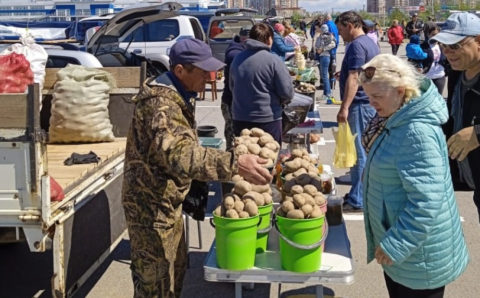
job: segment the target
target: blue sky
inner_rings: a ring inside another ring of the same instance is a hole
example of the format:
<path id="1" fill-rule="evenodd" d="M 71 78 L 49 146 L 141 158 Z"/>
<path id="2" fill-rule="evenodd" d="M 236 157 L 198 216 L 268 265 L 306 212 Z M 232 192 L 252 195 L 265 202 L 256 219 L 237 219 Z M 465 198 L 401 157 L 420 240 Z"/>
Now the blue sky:
<path id="1" fill-rule="evenodd" d="M 306 9 L 308 11 L 327 11 L 331 13 L 332 7 L 334 11 L 344 11 L 352 9 L 362 9 L 363 5 L 367 2 L 363 0 L 299 0 L 299 6 Z"/>

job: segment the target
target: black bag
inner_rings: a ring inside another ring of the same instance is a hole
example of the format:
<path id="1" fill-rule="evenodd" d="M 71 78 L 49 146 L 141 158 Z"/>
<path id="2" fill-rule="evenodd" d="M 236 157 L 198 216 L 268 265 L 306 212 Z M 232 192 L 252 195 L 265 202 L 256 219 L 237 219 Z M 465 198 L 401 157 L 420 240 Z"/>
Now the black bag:
<path id="1" fill-rule="evenodd" d="M 313 46 L 308 55 L 308 57 L 310 60 L 315 60 L 316 56 L 315 58 L 315 52 Z"/>
<path id="2" fill-rule="evenodd" d="M 190 189 L 183 202 L 183 211 L 194 219 L 203 221 L 205 217 L 209 189 L 207 183 L 195 180 L 192 180 Z"/>

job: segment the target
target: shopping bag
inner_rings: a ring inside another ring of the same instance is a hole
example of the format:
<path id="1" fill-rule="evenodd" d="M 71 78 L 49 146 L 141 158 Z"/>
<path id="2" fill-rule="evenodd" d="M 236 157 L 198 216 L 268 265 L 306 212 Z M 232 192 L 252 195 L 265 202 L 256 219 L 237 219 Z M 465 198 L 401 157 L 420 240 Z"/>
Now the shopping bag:
<path id="1" fill-rule="evenodd" d="M 334 155 L 334 160 L 333 165 L 337 168 L 349 168 L 353 167 L 356 163 L 357 159 L 357 155 L 355 145 L 355 141 L 356 134 L 352 135 L 348 122 L 343 123 L 339 123 L 338 131 L 334 134 L 336 145 Z"/>

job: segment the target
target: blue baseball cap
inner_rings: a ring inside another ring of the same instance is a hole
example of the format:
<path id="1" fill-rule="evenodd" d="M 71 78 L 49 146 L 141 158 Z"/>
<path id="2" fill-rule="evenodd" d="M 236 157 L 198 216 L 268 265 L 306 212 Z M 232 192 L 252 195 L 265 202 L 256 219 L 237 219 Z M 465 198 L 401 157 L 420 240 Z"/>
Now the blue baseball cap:
<path id="1" fill-rule="evenodd" d="M 441 31 L 433 37 L 431 39 L 447 45 L 455 44 L 459 42 L 469 36 L 475 36 L 480 35 L 480 18 L 474 14 L 466 12 L 462 12 L 460 13 L 455 13 L 450 16 L 444 24 L 440 25 Z"/>
<path id="2" fill-rule="evenodd" d="M 192 39 L 186 39 L 180 40 L 175 43 L 170 50 L 169 56 L 171 65 L 184 64 L 191 64 L 205 71 L 216 71 L 226 66 L 221 61 L 213 57 L 212 52 L 210 48 L 207 44 L 200 40 L 191 38 Z"/>

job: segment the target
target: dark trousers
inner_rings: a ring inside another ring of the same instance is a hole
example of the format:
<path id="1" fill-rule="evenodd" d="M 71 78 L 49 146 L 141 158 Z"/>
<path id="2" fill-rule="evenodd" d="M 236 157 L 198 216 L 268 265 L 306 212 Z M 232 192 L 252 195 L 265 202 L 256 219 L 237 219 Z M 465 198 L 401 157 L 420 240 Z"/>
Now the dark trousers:
<path id="1" fill-rule="evenodd" d="M 391 44 L 392 52 L 393 55 L 397 55 L 398 50 L 400 46 L 400 44 Z"/>
<path id="2" fill-rule="evenodd" d="M 446 81 L 446 77 L 445 76 L 437 79 L 433 79 L 432 81 L 436 86 L 438 90 L 438 91 L 442 96 Z"/>
<path id="3" fill-rule="evenodd" d="M 479 216 L 479 221 L 480 219 L 480 189 L 478 189 L 478 186 L 476 190 L 474 190 L 473 200 L 477 208 L 477 209 Z"/>
<path id="4" fill-rule="evenodd" d="M 240 136 L 241 131 L 246 128 L 249 129 L 257 127 L 261 129 L 270 134 L 280 145 L 282 142 L 282 120 L 278 120 L 271 122 L 263 123 L 251 122 L 239 121 L 233 120 L 233 128 L 235 136 Z"/>
<path id="5" fill-rule="evenodd" d="M 405 297 L 412 298 L 441 298 L 444 296 L 445 286 L 439 288 L 433 289 L 427 289 L 419 290 L 411 289 L 400 284 L 395 282 L 384 272 L 385 279 L 390 298 L 407 298 Z"/>

